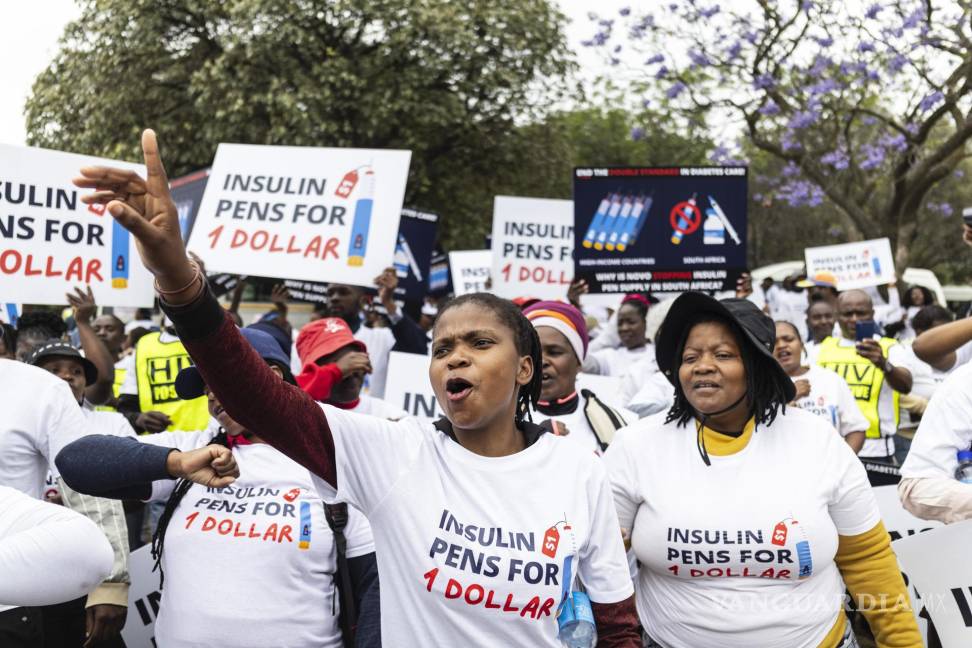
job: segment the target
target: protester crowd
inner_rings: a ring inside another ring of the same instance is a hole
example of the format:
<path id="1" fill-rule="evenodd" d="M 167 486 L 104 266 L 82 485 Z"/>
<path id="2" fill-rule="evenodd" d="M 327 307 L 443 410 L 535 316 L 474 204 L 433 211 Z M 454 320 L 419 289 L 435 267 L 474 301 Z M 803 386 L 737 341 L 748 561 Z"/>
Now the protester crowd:
<path id="1" fill-rule="evenodd" d="M 113 169 L 86 168 L 74 182 L 137 238 L 142 261 L 155 277 L 160 310 L 137 312 L 128 323 L 98 305 L 85 285 L 67 295 L 67 311 L 28 310 L 0 338 L 0 647 L 121 646 L 128 601 L 130 551 L 150 542 L 161 592 L 154 632 L 158 646 L 666 646 L 908 647 L 922 645 L 910 599 L 871 488 L 896 484 L 904 507 L 921 518 L 951 523 L 972 517 L 972 485 L 956 478 L 960 452 L 972 449 L 972 319 L 957 319 L 922 285 L 839 291 L 827 272 L 754 284 L 746 274 L 733 294 L 626 295 L 617 309 L 584 309 L 586 284 L 576 280 L 561 300 L 505 299 L 484 292 L 426 302 L 415 320 L 394 300 L 395 270 L 377 277 L 374 295 L 359 286 L 330 284 L 326 302 L 303 327 L 290 323 L 286 291 L 274 291 L 274 309 L 248 324 L 215 297 L 201 261 L 185 252 L 154 134 L 143 137 L 148 180 Z M 384 399 L 391 351 L 428 355 L 431 386 L 444 416 L 434 423 L 415 418 Z M 584 388 L 584 374 L 615 377 L 616 393 Z M 972 227 L 958 234 L 972 247 Z"/>

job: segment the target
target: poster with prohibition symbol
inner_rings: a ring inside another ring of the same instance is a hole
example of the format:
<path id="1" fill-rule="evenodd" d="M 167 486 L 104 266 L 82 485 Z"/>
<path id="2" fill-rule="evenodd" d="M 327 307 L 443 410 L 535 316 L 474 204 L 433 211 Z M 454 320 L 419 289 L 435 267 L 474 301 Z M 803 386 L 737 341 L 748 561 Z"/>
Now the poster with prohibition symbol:
<path id="1" fill-rule="evenodd" d="M 492 231 L 492 293 L 509 299 L 524 296 L 546 299 L 565 299 L 573 274 L 574 222 L 572 201 L 560 200 L 495 196 Z"/>
<path id="2" fill-rule="evenodd" d="M 91 190 L 75 188 L 71 181 L 83 166 L 114 166 L 133 170 L 144 176 L 144 167 L 140 165 L 44 149 L 0 145 L 0 294 L 4 301 L 34 304 L 65 304 L 65 294 L 76 286 L 90 285 L 98 305 L 135 307 L 152 306 L 154 296 L 151 276 L 139 261 L 133 238 L 100 206 L 87 206 L 79 199 Z"/>
<path id="3" fill-rule="evenodd" d="M 205 260 L 208 271 L 368 286 L 393 260 L 411 152 L 407 151 L 224 144 L 220 144 L 187 247 Z"/>

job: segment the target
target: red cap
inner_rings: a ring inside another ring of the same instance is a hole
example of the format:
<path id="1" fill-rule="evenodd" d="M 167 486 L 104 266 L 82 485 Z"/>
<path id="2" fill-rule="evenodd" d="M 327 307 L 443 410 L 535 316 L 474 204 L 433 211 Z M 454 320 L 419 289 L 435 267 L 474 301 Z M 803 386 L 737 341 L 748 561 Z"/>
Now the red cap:
<path id="1" fill-rule="evenodd" d="M 345 321 L 339 318 L 324 318 L 309 323 L 301 329 L 296 341 L 296 349 L 302 365 L 315 362 L 320 358 L 328 355 L 348 345 L 352 345 L 362 352 L 367 352 L 366 346 L 360 341 L 355 339 L 349 327 Z"/>

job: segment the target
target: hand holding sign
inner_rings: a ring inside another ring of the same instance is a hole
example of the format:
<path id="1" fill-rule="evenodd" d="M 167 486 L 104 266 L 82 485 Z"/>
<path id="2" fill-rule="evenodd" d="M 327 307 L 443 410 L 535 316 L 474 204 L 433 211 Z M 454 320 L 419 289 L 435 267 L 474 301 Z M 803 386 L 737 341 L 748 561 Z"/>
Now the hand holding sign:
<path id="1" fill-rule="evenodd" d="M 187 258 L 181 235 L 177 210 L 169 192 L 167 176 L 160 157 L 155 132 L 148 128 L 142 135 L 142 146 L 147 175 L 147 181 L 132 171 L 107 167 L 85 167 L 80 170 L 81 176 L 72 180 L 77 187 L 95 189 L 94 193 L 81 198 L 83 203 L 106 205 L 111 216 L 135 237 L 138 251 L 144 265 L 155 277 L 162 290 L 175 290 L 193 283 L 194 271 Z M 171 303 L 178 303 L 178 295 L 173 295 Z"/>

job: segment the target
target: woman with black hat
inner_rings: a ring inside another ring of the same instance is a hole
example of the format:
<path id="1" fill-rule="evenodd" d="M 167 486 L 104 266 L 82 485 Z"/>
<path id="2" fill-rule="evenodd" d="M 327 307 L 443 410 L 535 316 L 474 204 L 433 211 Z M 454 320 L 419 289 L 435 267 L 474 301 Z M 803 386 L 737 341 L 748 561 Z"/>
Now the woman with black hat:
<path id="1" fill-rule="evenodd" d="M 881 647 L 922 645 L 907 593 L 863 468 L 848 445 L 819 417 L 786 405 L 796 396 L 793 382 L 773 357 L 775 330 L 773 322 L 746 299 L 715 300 L 701 293 L 685 293 L 677 299 L 662 326 L 656 348 L 658 365 L 675 388 L 675 401 L 664 423 L 646 423 L 623 430 L 605 455 L 622 527 L 631 530 L 632 546 L 640 564 L 636 587 L 639 616 L 652 646 L 784 646 L 788 648 L 845 647 L 856 645 L 844 617 L 842 598 L 845 586 L 856 598 L 871 596 L 871 606 L 860 605 Z"/>

